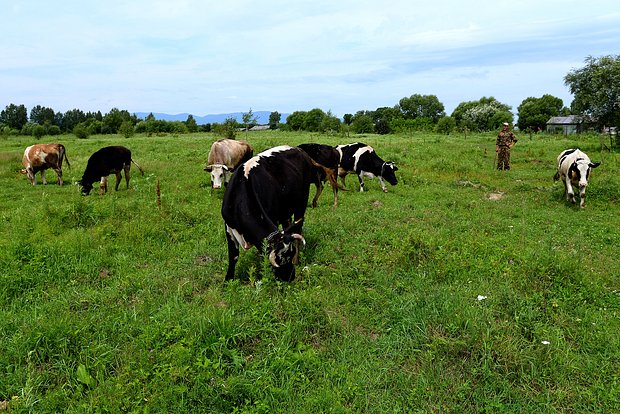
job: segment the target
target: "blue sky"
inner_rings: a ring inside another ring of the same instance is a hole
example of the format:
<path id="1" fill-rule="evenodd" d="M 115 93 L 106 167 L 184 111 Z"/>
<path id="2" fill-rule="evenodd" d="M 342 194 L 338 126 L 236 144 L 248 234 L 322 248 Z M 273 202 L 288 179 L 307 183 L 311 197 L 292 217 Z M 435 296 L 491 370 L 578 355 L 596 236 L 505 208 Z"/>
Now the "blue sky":
<path id="1" fill-rule="evenodd" d="M 282 113 L 319 108 L 338 116 L 397 104 L 400 99 L 413 94 L 436 95 L 449 115 L 459 103 L 491 96 L 511 106 L 515 114 L 522 99 L 550 94 L 561 98 L 568 107 L 573 99 L 562 79 L 571 70 L 583 67 L 586 56 L 620 55 L 620 8 L 615 1 L 490 1 L 344 0 L 260 1 L 233 0 L 219 1 L 179 0 L 91 1 L 1 0 L 2 20 L 0 31 L 0 107 L 22 103 L 29 109 L 38 104 L 63 112 L 75 108 L 106 113 L 113 107 L 134 112 L 190 113 L 200 115 L 236 112 L 278 111 Z"/>

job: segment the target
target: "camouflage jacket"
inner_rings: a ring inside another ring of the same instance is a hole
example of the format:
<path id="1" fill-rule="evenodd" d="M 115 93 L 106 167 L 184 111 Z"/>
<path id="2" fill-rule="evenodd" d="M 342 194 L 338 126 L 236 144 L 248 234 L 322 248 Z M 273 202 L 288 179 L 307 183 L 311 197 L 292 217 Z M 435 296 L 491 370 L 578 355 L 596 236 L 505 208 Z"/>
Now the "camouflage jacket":
<path id="1" fill-rule="evenodd" d="M 496 145 L 499 147 L 511 148 L 517 141 L 517 139 L 513 132 L 507 130 L 507 131 L 502 130 L 498 135 L 496 142 Z"/>

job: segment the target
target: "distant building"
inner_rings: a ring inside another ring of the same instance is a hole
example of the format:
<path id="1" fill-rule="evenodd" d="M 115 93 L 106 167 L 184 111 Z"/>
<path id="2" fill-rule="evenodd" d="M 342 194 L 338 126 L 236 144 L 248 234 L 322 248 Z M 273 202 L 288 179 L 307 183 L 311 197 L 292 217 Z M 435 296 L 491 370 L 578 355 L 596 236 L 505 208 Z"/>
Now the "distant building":
<path id="1" fill-rule="evenodd" d="M 576 115 L 565 116 L 551 117 L 546 124 L 546 132 L 550 133 L 568 135 L 581 133 L 594 126 L 593 124 L 586 122 L 584 118 Z"/>

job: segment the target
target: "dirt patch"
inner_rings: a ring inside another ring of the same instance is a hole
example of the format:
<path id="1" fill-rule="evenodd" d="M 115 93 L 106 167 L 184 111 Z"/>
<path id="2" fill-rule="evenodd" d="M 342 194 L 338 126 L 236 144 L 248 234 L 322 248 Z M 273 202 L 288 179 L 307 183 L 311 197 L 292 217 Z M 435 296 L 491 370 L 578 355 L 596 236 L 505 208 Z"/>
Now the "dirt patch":
<path id="1" fill-rule="evenodd" d="M 503 192 L 490 192 L 492 193 L 488 193 L 487 198 L 491 201 L 498 201 L 502 199 L 504 197 L 505 193 Z"/>
<path id="2" fill-rule="evenodd" d="M 213 262 L 213 260 L 210 256 L 206 255 L 199 255 L 201 256 L 197 256 L 194 260 L 194 264 L 199 266 L 203 266 Z"/>

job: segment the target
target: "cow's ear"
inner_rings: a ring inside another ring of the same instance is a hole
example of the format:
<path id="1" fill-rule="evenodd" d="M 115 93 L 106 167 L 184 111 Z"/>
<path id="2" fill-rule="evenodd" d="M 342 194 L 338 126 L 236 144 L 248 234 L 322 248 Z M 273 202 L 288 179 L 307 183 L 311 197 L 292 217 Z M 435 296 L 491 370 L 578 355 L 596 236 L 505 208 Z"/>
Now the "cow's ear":
<path id="1" fill-rule="evenodd" d="M 25 169 L 21 169 L 19 172 L 22 174 L 27 174 L 27 170 Z"/>
<path id="2" fill-rule="evenodd" d="M 600 164 L 600 162 L 598 162 L 592 163 L 592 162 L 589 164 L 590 168 L 595 168 L 599 166 Z"/>
<path id="3" fill-rule="evenodd" d="M 204 171 L 211 172 L 213 167 L 212 165 L 207 165 L 204 169 Z"/>

